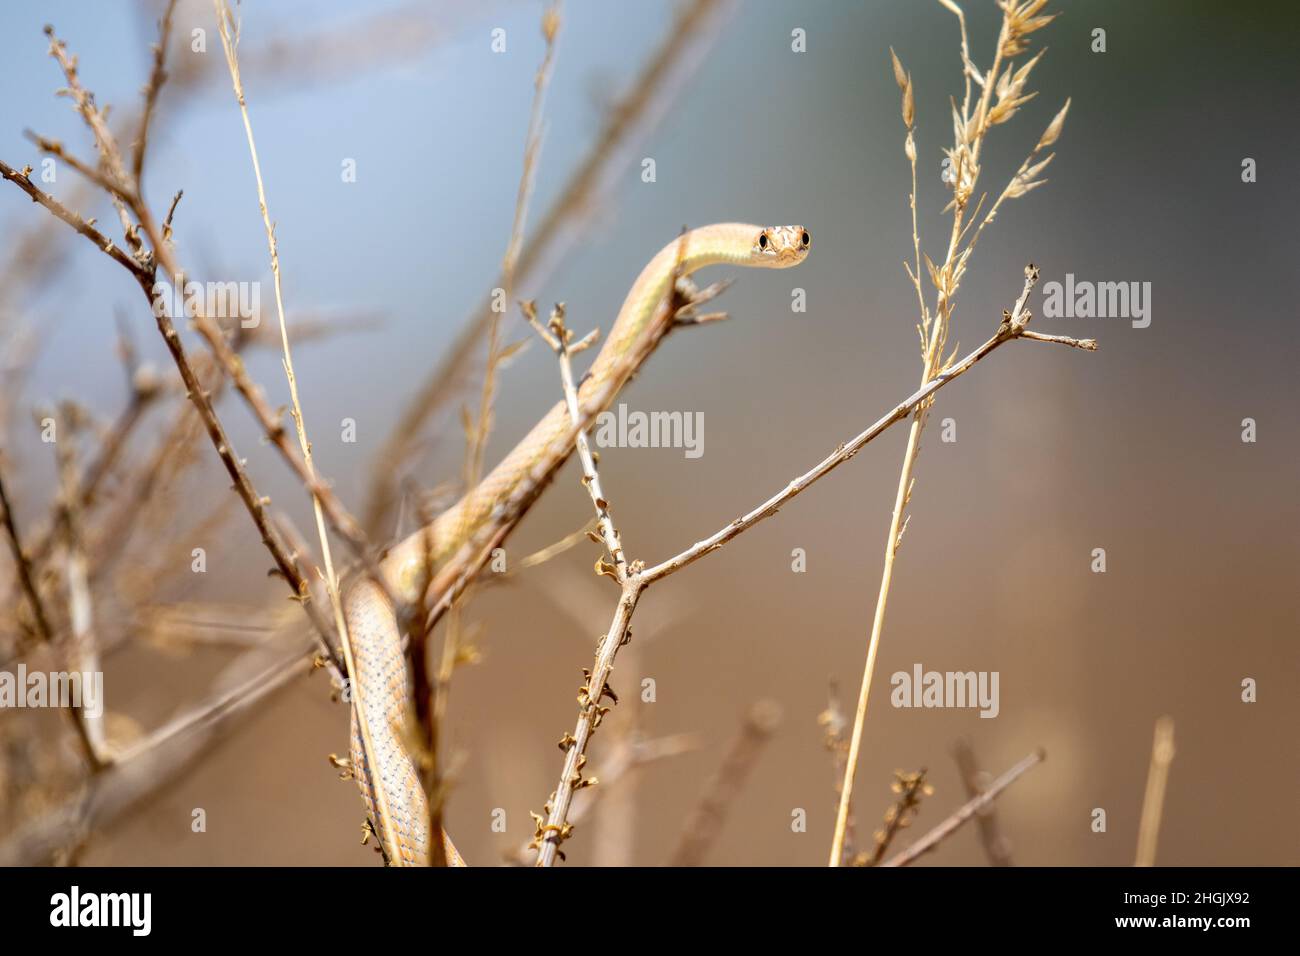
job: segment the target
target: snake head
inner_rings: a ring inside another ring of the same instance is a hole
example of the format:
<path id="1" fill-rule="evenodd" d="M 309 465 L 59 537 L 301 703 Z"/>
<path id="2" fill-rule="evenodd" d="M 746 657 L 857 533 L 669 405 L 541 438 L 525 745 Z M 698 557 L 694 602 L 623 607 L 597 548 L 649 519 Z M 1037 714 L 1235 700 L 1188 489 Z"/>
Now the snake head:
<path id="1" fill-rule="evenodd" d="M 751 254 L 757 264 L 774 268 L 783 268 L 795 265 L 803 261 L 810 249 L 811 239 L 809 231 L 798 225 L 764 227 L 756 238 Z"/>

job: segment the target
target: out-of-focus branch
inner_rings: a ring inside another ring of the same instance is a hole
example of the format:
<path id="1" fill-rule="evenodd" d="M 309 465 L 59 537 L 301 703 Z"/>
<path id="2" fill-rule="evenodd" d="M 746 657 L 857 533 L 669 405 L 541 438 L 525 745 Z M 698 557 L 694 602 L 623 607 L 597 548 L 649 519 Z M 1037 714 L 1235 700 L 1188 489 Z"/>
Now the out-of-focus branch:
<path id="1" fill-rule="evenodd" d="M 1159 831 L 1169 770 L 1174 756 L 1174 720 L 1168 716 L 1162 716 L 1156 723 L 1148 776 L 1141 814 L 1135 864 L 1138 868 L 1154 866 Z"/>
<path id="2" fill-rule="evenodd" d="M 977 819 L 981 840 L 991 865 L 1005 868 L 1012 865 L 1009 841 L 1002 833 L 998 824 L 995 805 L 990 802 L 978 813 Z M 969 740 L 963 738 L 958 740 L 954 746 L 953 754 L 969 798 L 975 798 L 986 791 L 990 778 L 988 774 L 980 769 Z"/>
<path id="3" fill-rule="evenodd" d="M 997 797 L 1003 791 L 1028 771 L 1045 759 L 1045 750 L 1039 749 L 1022 760 L 990 784 L 985 791 L 965 804 L 949 817 L 906 849 L 881 865 L 885 867 L 907 866 L 926 853 L 932 850 Z"/>
<path id="4" fill-rule="evenodd" d="M 310 641 L 298 635 L 273 648 L 249 652 L 229 668 L 230 678 L 240 682 L 183 714 L 121 752 L 112 765 L 90 779 L 82 793 L 9 835 L 0 845 L 0 866 L 28 866 L 45 864 L 68 844 L 80 841 L 89 830 L 105 826 L 140 801 L 155 793 L 201 756 L 229 729 L 234 719 L 262 699 L 308 671 Z"/>
<path id="5" fill-rule="evenodd" d="M 668 866 L 699 866 L 721 831 L 728 810 L 735 801 L 759 756 L 781 723 L 781 709 L 775 701 L 761 700 L 751 708 L 740 730 L 714 776 L 706 786 L 699 803 L 689 818 L 670 857 Z"/>

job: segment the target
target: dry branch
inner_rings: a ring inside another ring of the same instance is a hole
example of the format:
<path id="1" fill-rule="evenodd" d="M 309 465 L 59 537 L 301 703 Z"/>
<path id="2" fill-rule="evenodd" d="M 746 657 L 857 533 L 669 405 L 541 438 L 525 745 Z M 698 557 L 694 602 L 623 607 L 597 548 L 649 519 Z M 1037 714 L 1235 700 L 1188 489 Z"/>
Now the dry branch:
<path id="1" fill-rule="evenodd" d="M 1045 759 L 1045 751 L 1039 749 L 1022 760 L 989 785 L 985 791 L 965 804 L 949 817 L 905 850 L 881 865 L 885 867 L 907 866 L 924 854 L 930 851 L 988 805 L 1004 790 L 1029 770 Z"/>
<path id="2" fill-rule="evenodd" d="M 591 784 L 580 774 L 587 759 L 585 751 L 591 736 L 607 709 L 600 703 L 609 692 L 607 683 L 620 647 L 630 639 L 630 623 L 644 588 L 722 547 L 728 541 L 779 511 L 783 505 L 852 457 L 892 425 L 911 416 L 940 389 L 962 375 L 990 353 L 1010 341 L 1026 337 L 1026 326 L 1032 316 L 1025 306 L 1040 273 L 1032 263 L 1024 269 L 1025 283 L 1012 310 L 1004 311 L 1003 320 L 992 337 L 960 361 L 945 368 L 852 440 L 841 444 L 822 461 L 755 508 L 671 558 L 647 569 L 642 561 L 631 561 L 621 582 L 621 593 L 610 625 L 598 647 L 595 662 L 578 697 L 579 715 L 574 731 L 563 738 L 565 758 L 559 782 L 546 804 L 547 815 L 537 828 L 538 866 L 553 866 L 560 843 L 572 834 L 572 824 L 566 817 L 575 790 Z M 1061 338 L 1063 344 L 1088 350 L 1097 348 L 1094 341 Z M 842 836 L 836 845 L 842 848 Z"/>

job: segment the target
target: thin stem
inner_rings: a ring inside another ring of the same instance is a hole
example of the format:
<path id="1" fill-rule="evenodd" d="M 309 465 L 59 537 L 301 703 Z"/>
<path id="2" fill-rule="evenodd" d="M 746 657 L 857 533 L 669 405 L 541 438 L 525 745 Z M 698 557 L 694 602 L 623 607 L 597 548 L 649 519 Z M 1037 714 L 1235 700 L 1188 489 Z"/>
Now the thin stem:
<path id="1" fill-rule="evenodd" d="M 1039 749 L 1022 760 L 990 784 L 986 790 L 962 806 L 953 814 L 906 849 L 881 865 L 885 867 L 899 867 L 909 865 L 921 856 L 937 847 L 940 843 L 992 802 L 1003 791 L 1028 771 L 1045 759 L 1045 750 Z"/>
<path id="2" fill-rule="evenodd" d="M 239 29 L 233 14 L 225 0 L 214 0 L 214 11 L 235 97 L 238 103 L 250 154 L 261 214 L 267 238 L 283 355 L 283 366 L 291 396 L 291 410 L 308 485 L 312 490 L 313 511 L 324 570 L 325 584 L 333 613 L 335 629 L 340 639 L 347 673 L 352 677 L 356 674 L 354 652 L 341 600 L 338 579 L 335 571 L 321 496 L 315 490 L 320 484 L 315 469 L 293 366 L 284 308 L 277 239 L 270 216 L 250 117 L 240 74 L 237 52 Z M 365 751 L 367 766 L 374 768 L 377 764 L 360 681 L 353 680 L 351 684 L 352 699 Z M 373 787 L 380 823 L 386 833 L 395 833 L 384 787 Z"/>

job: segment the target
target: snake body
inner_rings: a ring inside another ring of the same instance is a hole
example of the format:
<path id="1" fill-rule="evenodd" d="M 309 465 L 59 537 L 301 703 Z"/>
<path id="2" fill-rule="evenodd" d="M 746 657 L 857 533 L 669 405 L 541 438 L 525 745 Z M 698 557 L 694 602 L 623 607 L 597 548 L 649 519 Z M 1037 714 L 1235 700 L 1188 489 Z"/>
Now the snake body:
<path id="1" fill-rule="evenodd" d="M 427 865 L 430 855 L 428 804 L 416 768 L 401 738 L 411 711 L 412 686 L 396 612 L 385 590 L 365 576 L 349 586 L 343 603 L 352 647 L 354 694 L 351 757 L 355 776 L 389 860 L 396 865 Z M 664 247 L 644 268 L 630 290 L 602 348 L 580 388 L 580 399 L 599 393 L 606 406 L 635 370 L 627 355 L 666 334 L 676 319 L 666 307 L 674 281 L 704 267 L 719 264 L 782 269 L 802 262 L 811 246 L 808 233 L 800 226 L 765 227 L 730 222 L 693 229 Z M 434 593 L 439 586 L 433 572 L 444 567 L 465 545 L 504 519 L 499 505 L 526 484 L 542 481 L 556 470 L 573 451 L 573 430 L 565 403 L 560 400 L 490 474 L 440 517 L 394 546 L 379 566 L 391 595 L 413 607 L 430 579 Z M 368 760 L 356 710 L 364 706 L 373 766 Z M 463 866 L 460 856 L 443 833 L 448 861 Z M 386 809 L 389 825 L 384 827 L 382 809 Z"/>

